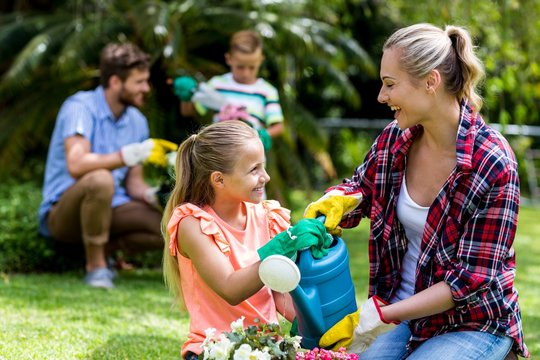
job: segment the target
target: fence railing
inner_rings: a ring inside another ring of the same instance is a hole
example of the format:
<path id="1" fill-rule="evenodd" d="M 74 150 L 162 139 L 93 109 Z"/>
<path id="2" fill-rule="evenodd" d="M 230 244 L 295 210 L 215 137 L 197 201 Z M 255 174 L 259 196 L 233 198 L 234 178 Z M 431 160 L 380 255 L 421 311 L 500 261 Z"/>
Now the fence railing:
<path id="1" fill-rule="evenodd" d="M 356 129 L 360 131 L 378 132 L 384 128 L 393 119 L 377 119 L 355 118 L 321 118 L 319 122 L 322 127 L 332 131 L 336 131 L 343 128 Z M 534 149 L 528 149 L 525 154 L 525 165 L 527 173 L 527 180 L 528 186 L 531 196 L 531 202 L 534 204 L 540 204 L 540 190 L 538 176 L 540 170 L 537 165 L 540 158 L 540 150 Z M 527 136 L 540 138 L 540 126 L 522 125 L 511 124 L 503 125 L 496 123 L 490 123 L 489 125 L 502 133 L 506 136 Z"/>
<path id="2" fill-rule="evenodd" d="M 393 119 L 377 119 L 355 118 L 321 118 L 319 124 L 324 128 L 331 129 L 350 128 L 362 130 L 382 130 Z M 507 135 L 522 135 L 536 137 L 540 137 L 540 126 L 522 125 L 517 125 L 513 124 L 503 125 L 496 123 L 490 123 L 489 125 L 493 128 Z"/>

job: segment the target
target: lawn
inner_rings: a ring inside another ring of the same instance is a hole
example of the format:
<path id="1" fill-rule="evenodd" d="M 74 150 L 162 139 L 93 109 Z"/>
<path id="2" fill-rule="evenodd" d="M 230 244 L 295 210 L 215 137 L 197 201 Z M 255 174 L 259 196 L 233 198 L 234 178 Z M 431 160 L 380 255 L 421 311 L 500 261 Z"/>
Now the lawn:
<path id="1" fill-rule="evenodd" d="M 143 269 L 119 274 L 115 289 L 110 291 L 90 289 L 81 283 L 82 272 L 58 274 L 0 274 L 0 359 L 179 359 L 179 351 L 188 329 L 188 318 L 175 309 L 172 300 L 164 286 L 159 269 Z M 522 208 L 520 215 L 520 224 L 515 244 L 518 265 L 517 282 L 522 310 L 526 341 L 533 356 L 540 355 L 540 256 L 540 247 L 534 246 L 540 231 L 537 209 Z M 367 245 L 367 222 L 363 222 L 358 228 L 345 231 L 343 238 L 347 241 L 351 258 L 351 267 L 359 301 L 366 295 Z M 298 212 L 294 212 L 293 219 L 298 219 Z"/>

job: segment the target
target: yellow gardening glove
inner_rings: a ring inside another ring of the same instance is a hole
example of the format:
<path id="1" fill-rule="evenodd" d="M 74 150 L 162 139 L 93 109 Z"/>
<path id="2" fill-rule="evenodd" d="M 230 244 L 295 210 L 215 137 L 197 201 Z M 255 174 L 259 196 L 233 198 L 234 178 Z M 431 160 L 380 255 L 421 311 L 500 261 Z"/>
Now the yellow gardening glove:
<path id="1" fill-rule="evenodd" d="M 345 347 L 350 352 L 358 354 L 364 352 L 380 334 L 391 330 L 400 322 L 395 321 L 387 322 L 382 317 L 381 307 L 389 304 L 377 296 L 373 296 L 366 301 L 357 311 L 348 315 L 333 326 L 320 338 L 319 345 L 322 347 L 332 347 L 333 350 L 337 350 L 341 347 Z"/>
<path id="2" fill-rule="evenodd" d="M 325 333 L 324 333 L 319 342 L 320 348 L 326 348 L 331 347 L 331 351 L 332 350 L 336 351 L 343 347 L 348 349 L 352 342 L 354 335 L 354 331 L 358 324 L 360 314 L 360 309 L 346 316 L 341 320 L 333 326 Z"/>
<path id="3" fill-rule="evenodd" d="M 168 161 L 167 154 L 171 152 L 175 152 L 179 146 L 174 143 L 167 140 L 161 139 L 157 139 L 153 138 L 152 140 L 154 144 L 149 157 L 146 159 L 145 163 L 148 163 L 163 167 L 167 167 Z"/>
<path id="4" fill-rule="evenodd" d="M 353 210 L 360 204 L 362 197 L 360 192 L 345 195 L 341 190 L 332 190 L 315 202 L 308 205 L 303 216 L 309 218 L 315 218 L 321 215 L 326 217 L 324 224 L 328 232 L 333 235 L 340 236 L 343 230 L 339 226 L 342 220 L 343 216 L 349 213 Z"/>

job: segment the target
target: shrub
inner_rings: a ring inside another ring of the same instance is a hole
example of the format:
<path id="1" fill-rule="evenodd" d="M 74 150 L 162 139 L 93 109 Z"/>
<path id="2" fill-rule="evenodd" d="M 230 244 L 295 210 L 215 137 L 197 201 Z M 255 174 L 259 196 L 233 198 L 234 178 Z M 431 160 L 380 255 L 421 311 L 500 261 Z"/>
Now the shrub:
<path id="1" fill-rule="evenodd" d="M 0 187 L 0 243 L 0 272 L 28 272 L 80 270 L 84 265 L 84 250 L 82 244 L 73 244 L 57 243 L 51 239 L 38 234 L 38 210 L 41 200 L 41 185 L 34 181 L 19 182 L 7 180 Z M 161 251 L 153 251 L 126 259 L 138 266 L 155 266 L 161 262 Z"/>
<path id="2" fill-rule="evenodd" d="M 64 267 L 69 263 L 62 262 L 59 264 L 60 257 L 53 241 L 38 234 L 38 227 L 37 212 L 41 199 L 40 186 L 34 182 L 28 182 L 18 183 L 14 181 L 3 182 L 0 191 L 0 237 L 0 272 L 26 272 L 44 270 L 51 270 Z"/>

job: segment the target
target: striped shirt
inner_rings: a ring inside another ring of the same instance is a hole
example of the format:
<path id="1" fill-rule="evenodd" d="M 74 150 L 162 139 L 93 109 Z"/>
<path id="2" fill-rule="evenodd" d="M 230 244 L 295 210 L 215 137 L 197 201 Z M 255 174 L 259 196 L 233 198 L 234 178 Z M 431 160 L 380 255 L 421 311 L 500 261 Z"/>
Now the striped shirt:
<path id="1" fill-rule="evenodd" d="M 501 134 L 486 125 L 482 118 L 464 103 L 461 109 L 461 116 L 456 142 L 457 164 L 429 209 L 416 270 L 415 293 L 419 292 L 443 280 L 450 286 L 455 307 L 442 313 L 410 321 L 412 334 L 408 348 L 413 349 L 422 342 L 439 334 L 456 331 L 473 330 L 508 336 L 514 339 L 514 349 L 521 357 L 529 355 L 523 336 L 521 316 L 517 291 L 514 286 L 515 272 L 515 254 L 512 246 L 516 231 L 520 192 L 516 160 L 511 148 Z M 395 120 L 385 128 L 371 147 L 363 164 L 356 169 L 351 179 L 345 179 L 342 184 L 329 188 L 347 192 L 360 191 L 364 197 L 360 206 L 343 219 L 341 226 L 354 228 L 365 215 L 371 219 L 371 230 L 369 243 L 370 273 L 369 296 L 377 295 L 388 301 L 399 287 L 401 267 L 407 248 L 407 238 L 396 214 L 396 205 L 405 169 L 407 153 L 415 137 L 424 130 L 420 125 L 401 131 Z"/>
<path id="2" fill-rule="evenodd" d="M 242 84 L 235 81 L 231 72 L 225 74 L 212 77 L 208 82 L 209 85 L 220 93 L 224 95 L 228 103 L 232 105 L 245 106 L 247 111 L 250 116 L 249 121 L 255 129 L 267 128 L 274 124 L 279 123 L 284 121 L 282 110 L 279 100 L 279 95 L 276 88 L 262 78 L 258 78 L 254 84 Z"/>
<path id="3" fill-rule="evenodd" d="M 121 147 L 130 143 L 141 142 L 149 137 L 149 130 L 146 118 L 138 109 L 132 106 L 128 106 L 118 119 L 114 117 L 106 101 L 103 88 L 99 86 L 93 91 L 80 91 L 68 98 L 63 104 L 58 114 L 49 147 L 45 171 L 43 191 L 43 200 L 39 208 L 40 232 L 44 235 L 49 235 L 46 218 L 51 207 L 76 180 L 70 176 L 67 165 L 64 147 L 64 141 L 67 137 L 78 135 L 85 137 L 90 143 L 91 147 L 90 151 L 94 153 L 105 154 L 119 151 Z M 111 170 L 115 183 L 115 191 L 112 202 L 112 208 L 131 201 L 123 184 L 128 170 L 127 166 Z"/>

